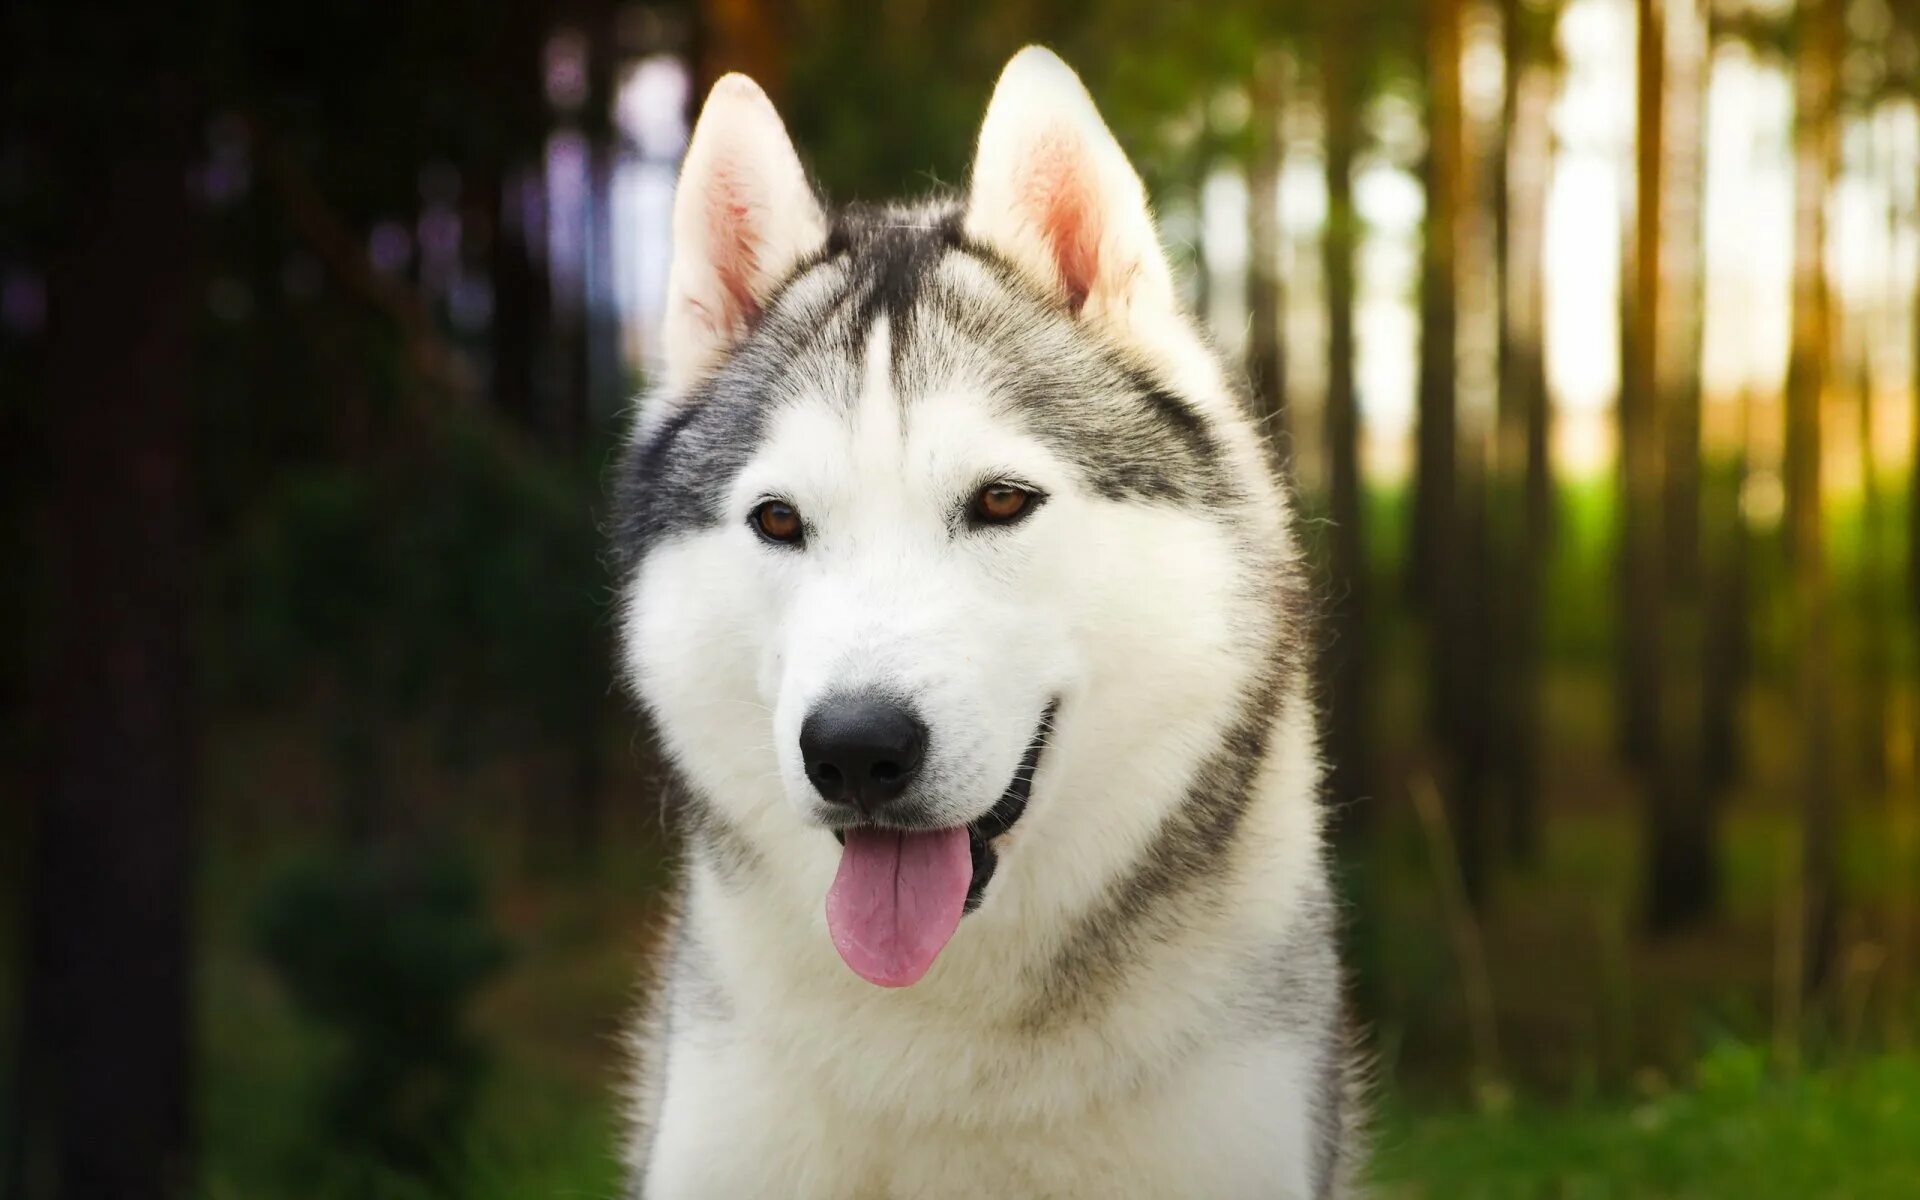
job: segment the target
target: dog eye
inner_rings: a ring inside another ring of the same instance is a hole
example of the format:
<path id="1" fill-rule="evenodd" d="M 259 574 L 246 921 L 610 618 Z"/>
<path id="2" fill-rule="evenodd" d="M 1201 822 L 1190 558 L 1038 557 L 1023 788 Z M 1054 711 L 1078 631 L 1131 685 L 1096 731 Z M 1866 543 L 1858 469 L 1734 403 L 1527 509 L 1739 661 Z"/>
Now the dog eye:
<path id="1" fill-rule="evenodd" d="M 799 514 L 794 507 L 780 500 L 766 500 L 757 505 L 750 515 L 749 522 L 757 533 L 764 539 L 772 543 L 792 545 L 800 543 L 803 533 L 803 523 Z"/>
<path id="2" fill-rule="evenodd" d="M 976 492 L 969 505 L 969 515 L 975 524 L 998 525 L 1012 524 L 1030 513 L 1038 499 L 1036 492 L 1007 482 L 995 482 L 983 486 Z"/>

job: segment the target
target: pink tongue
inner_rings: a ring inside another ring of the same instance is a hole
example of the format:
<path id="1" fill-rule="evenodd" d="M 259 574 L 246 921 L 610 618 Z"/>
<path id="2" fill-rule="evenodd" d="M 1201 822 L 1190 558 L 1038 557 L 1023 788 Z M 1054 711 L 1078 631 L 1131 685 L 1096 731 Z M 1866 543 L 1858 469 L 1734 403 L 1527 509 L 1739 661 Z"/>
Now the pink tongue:
<path id="1" fill-rule="evenodd" d="M 905 987 L 920 980 L 956 930 L 973 874 L 967 830 L 958 827 L 934 832 L 905 832 L 869 829 L 847 830 L 841 864 L 826 898 L 826 915 L 834 945 L 850 969 L 869 981 L 884 987 Z"/>

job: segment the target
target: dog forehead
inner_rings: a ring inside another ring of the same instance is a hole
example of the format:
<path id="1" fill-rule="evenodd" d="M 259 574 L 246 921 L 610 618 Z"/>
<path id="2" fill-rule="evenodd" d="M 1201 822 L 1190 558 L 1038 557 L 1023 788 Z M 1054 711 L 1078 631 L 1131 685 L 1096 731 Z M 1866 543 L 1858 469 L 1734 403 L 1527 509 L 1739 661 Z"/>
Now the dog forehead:
<path id="1" fill-rule="evenodd" d="M 955 488 L 970 487 L 1002 473 L 1056 479 L 1070 467 L 993 388 L 968 371 L 949 371 L 923 376 L 910 394 L 903 394 L 886 365 L 890 352 L 883 323 L 872 336 L 859 390 L 853 397 L 816 392 L 773 410 L 764 435 L 734 489 L 738 495 L 759 490 L 788 491 L 801 501 L 837 496 L 944 497 Z"/>
<path id="2" fill-rule="evenodd" d="M 912 431 L 942 431 L 941 461 L 971 451 L 985 459 L 997 445 L 1036 444 L 1072 470 L 1090 490 L 1110 500 L 1180 505 L 1230 503 L 1238 488 L 1218 452 L 1215 431 L 1195 406 L 1162 384 L 1154 373 L 1052 304 L 1008 263 L 964 238 L 953 205 L 844 210 L 820 253 L 777 290 L 755 330 L 706 378 L 642 426 L 622 463 L 617 480 L 616 563 L 630 568 L 659 540 L 722 524 L 743 470 L 788 431 L 784 413 L 811 410 L 814 428 L 828 438 L 882 388 L 898 416 L 901 443 L 926 445 Z M 873 354 L 875 327 L 885 328 L 884 354 Z M 980 470 L 1010 465 L 981 461 Z"/>

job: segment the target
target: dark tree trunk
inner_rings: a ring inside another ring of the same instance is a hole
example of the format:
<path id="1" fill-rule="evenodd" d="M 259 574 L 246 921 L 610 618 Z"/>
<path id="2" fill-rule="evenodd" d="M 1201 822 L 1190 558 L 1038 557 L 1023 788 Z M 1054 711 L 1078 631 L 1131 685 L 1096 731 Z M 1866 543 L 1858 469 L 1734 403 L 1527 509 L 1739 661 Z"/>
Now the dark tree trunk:
<path id="1" fill-rule="evenodd" d="M 1456 423 L 1457 229 L 1463 186 L 1462 115 L 1459 70 L 1461 42 L 1459 0 L 1428 0 L 1426 7 L 1427 69 L 1429 73 L 1429 144 L 1424 166 L 1427 206 L 1420 292 L 1420 333 L 1415 475 L 1406 584 L 1409 598 L 1417 607 L 1427 607 L 1445 573 L 1458 568 L 1448 543 L 1456 497 L 1455 460 Z"/>
<path id="2" fill-rule="evenodd" d="M 495 300 L 492 330 L 491 402 L 502 417 L 529 431 L 537 427 L 541 409 L 537 396 L 537 354 L 542 341 L 549 298 L 530 243 L 542 230 L 527 228 L 521 192 L 525 176 L 509 167 L 492 181 L 493 237 L 490 247 L 490 266 Z"/>
<path id="3" fill-rule="evenodd" d="M 1814 0 L 1802 13 L 1805 34 L 1796 77 L 1795 202 L 1792 341 L 1787 379 L 1785 468 L 1787 536 L 1796 667 L 1793 691 L 1801 745 L 1803 983 L 1812 989 L 1825 979 L 1832 964 L 1837 938 L 1840 806 L 1832 775 L 1833 707 L 1831 600 L 1824 540 L 1821 488 L 1822 397 L 1827 376 L 1830 306 L 1823 256 L 1826 228 L 1825 200 L 1836 166 L 1836 85 L 1841 46 L 1841 0 Z"/>
<path id="4" fill-rule="evenodd" d="M 1326 691 L 1329 788 L 1338 814 L 1336 832 L 1347 838 L 1363 828 L 1369 774 L 1367 725 L 1368 677 L 1367 577 L 1359 455 L 1359 419 L 1355 383 L 1355 252 L 1358 228 L 1352 193 L 1352 173 L 1360 136 L 1360 109 L 1355 79 L 1357 23 L 1340 15 L 1329 15 L 1321 63 L 1326 131 L 1327 222 L 1323 245 L 1328 311 L 1328 363 L 1325 422 L 1331 528 L 1328 629 L 1322 675 Z"/>
<path id="5" fill-rule="evenodd" d="M 188 89 L 161 64 L 123 72 L 114 87 L 139 98 L 137 111 L 63 113 L 38 132 L 47 138 L 50 185 L 65 207 L 64 226 L 50 260 L 46 398 L 51 415 L 49 529 L 57 614 L 43 701 L 49 735 L 31 853 L 20 1088 L 15 1107 L 17 1158 L 8 1192 L 32 1200 L 126 1200 L 182 1194 L 190 1182 L 190 838 L 195 749 L 188 625 L 193 573 L 189 443 L 192 327 L 201 302 L 192 272 L 198 225 L 186 189 L 197 124 Z"/>
<path id="6" fill-rule="evenodd" d="M 1661 529 L 1662 465 L 1656 347 L 1660 302 L 1660 204 L 1663 167 L 1664 36 L 1658 18 L 1663 9 L 1652 0 L 1637 0 L 1637 82 L 1636 203 L 1623 276 L 1622 371 L 1618 408 L 1620 500 L 1618 541 L 1621 594 L 1617 633 L 1620 671 L 1616 699 L 1622 755 L 1642 776 L 1648 826 L 1658 818 L 1655 780 L 1660 772 L 1662 632 Z"/>
<path id="7" fill-rule="evenodd" d="M 1727 453 L 1716 455 L 1706 491 L 1706 534 L 1702 544 L 1715 547 L 1705 604 L 1702 686 L 1701 783 L 1716 806 L 1738 777 L 1741 753 L 1739 701 L 1749 676 L 1749 585 L 1751 537 L 1741 510 L 1741 495 L 1747 479 L 1752 403 L 1750 391 L 1741 395 L 1738 441 Z"/>
<path id="8" fill-rule="evenodd" d="M 1643 907 L 1650 929 L 1669 932 L 1711 916 L 1719 900 L 1719 876 L 1716 797 L 1703 778 L 1704 677 L 1708 667 L 1700 567 L 1701 391 L 1700 372 L 1701 216 L 1707 30 L 1699 7 L 1651 5 L 1664 61 L 1660 119 L 1663 184 L 1650 217 L 1661 226 L 1654 239 L 1661 256 L 1651 267 L 1661 275 L 1654 318 L 1641 329 L 1654 342 L 1644 350 L 1662 426 L 1661 466 L 1664 486 L 1659 525 L 1662 535 L 1662 653 L 1676 668 L 1663 673 L 1660 740 L 1647 789 L 1648 868 Z"/>
<path id="9" fill-rule="evenodd" d="M 1486 472 L 1480 434 L 1463 439 L 1460 434 L 1457 381 L 1457 309 L 1459 298 L 1459 228 L 1468 199 L 1460 72 L 1463 10 L 1460 0 L 1430 0 L 1426 30 L 1430 96 L 1427 177 L 1428 208 L 1421 294 L 1421 347 L 1410 600 L 1424 612 L 1430 675 L 1427 722 L 1437 750 L 1463 888 L 1472 904 L 1484 904 L 1488 890 L 1489 684 L 1487 638 L 1492 617 L 1481 590 L 1487 565 Z"/>
<path id="10" fill-rule="evenodd" d="M 1495 765 L 1505 806 L 1507 850 L 1517 862 L 1531 862 L 1537 855 L 1542 711 L 1541 606 L 1552 503 L 1548 434 L 1549 400 L 1544 367 L 1544 227 L 1546 188 L 1552 136 L 1542 94 L 1521 97 L 1522 91 L 1548 75 L 1551 49 L 1532 22 L 1540 19 L 1518 0 L 1504 0 L 1502 13 L 1507 47 L 1502 132 L 1493 174 L 1498 290 L 1500 396 L 1497 417 L 1494 528 L 1498 568 L 1501 636 L 1494 646 L 1498 735 L 1504 750 Z"/>
<path id="11" fill-rule="evenodd" d="M 1441 707 L 1442 740 L 1447 758 L 1448 798 L 1464 890 L 1476 908 L 1489 901 L 1492 862 L 1493 722 L 1487 698 L 1491 675 L 1494 609 L 1483 592 L 1491 559 L 1487 496 L 1489 480 L 1484 455 L 1477 446 L 1466 444 L 1458 458 L 1458 500 L 1447 539 L 1454 552 L 1451 568 L 1436 588 L 1441 634 L 1435 649 L 1436 679 L 1433 693 Z"/>

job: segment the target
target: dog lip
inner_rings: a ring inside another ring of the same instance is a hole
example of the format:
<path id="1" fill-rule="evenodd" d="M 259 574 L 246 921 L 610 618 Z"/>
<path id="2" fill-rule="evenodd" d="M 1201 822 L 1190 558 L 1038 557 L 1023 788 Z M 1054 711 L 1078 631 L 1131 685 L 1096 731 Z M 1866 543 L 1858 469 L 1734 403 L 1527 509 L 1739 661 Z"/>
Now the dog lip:
<path id="1" fill-rule="evenodd" d="M 985 890 L 997 867 L 997 854 L 990 843 L 1012 828 L 1025 812 L 1039 763 L 1051 735 L 1059 702 L 1055 698 L 1044 710 L 1035 732 L 1007 788 L 988 812 L 967 825 L 973 864 L 973 872 L 962 915 L 975 911 L 982 902 Z"/>
<path id="2" fill-rule="evenodd" d="M 1033 736 L 1005 791 L 988 812 L 968 824 L 969 833 L 976 841 L 987 842 L 1006 833 L 1023 815 L 1031 794 L 1033 781 L 1042 754 L 1052 731 L 1054 716 L 1058 706 L 1057 702 L 1050 702 L 1044 711 Z"/>

